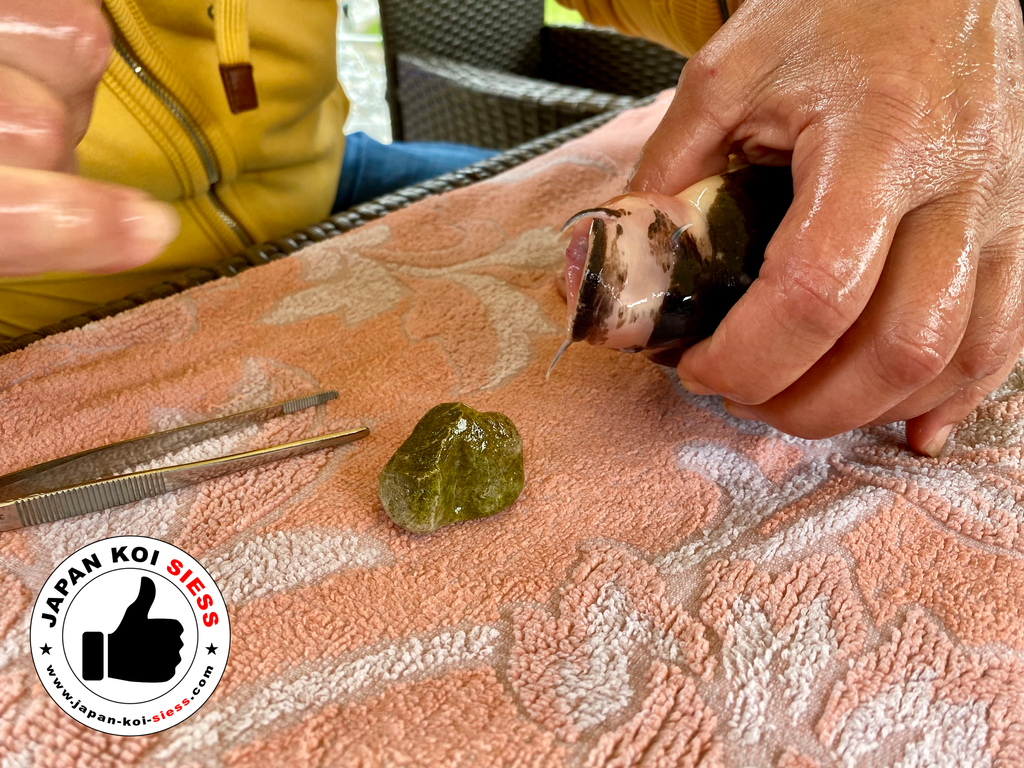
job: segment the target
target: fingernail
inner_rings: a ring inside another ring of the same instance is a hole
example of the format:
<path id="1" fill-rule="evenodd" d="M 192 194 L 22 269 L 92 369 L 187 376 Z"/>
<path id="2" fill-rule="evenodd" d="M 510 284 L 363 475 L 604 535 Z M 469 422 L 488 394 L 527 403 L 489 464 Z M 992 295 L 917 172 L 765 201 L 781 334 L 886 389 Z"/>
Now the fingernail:
<path id="1" fill-rule="evenodd" d="M 123 220 L 134 238 L 151 244 L 160 251 L 172 242 L 180 232 L 181 224 L 176 211 L 169 204 L 147 199 L 135 199 L 127 205 L 127 213 Z"/>
<path id="2" fill-rule="evenodd" d="M 748 420 L 760 420 L 754 411 L 745 406 L 723 398 L 723 406 L 727 413 L 737 418 Z"/>
<path id="3" fill-rule="evenodd" d="M 690 393 L 698 395 L 713 395 L 717 394 L 715 391 L 697 382 L 680 378 L 681 385 Z"/>
<path id="4" fill-rule="evenodd" d="M 935 458 L 939 456 L 945 445 L 954 425 L 950 424 L 939 429 L 933 436 L 923 447 L 924 452 L 931 457 Z"/>

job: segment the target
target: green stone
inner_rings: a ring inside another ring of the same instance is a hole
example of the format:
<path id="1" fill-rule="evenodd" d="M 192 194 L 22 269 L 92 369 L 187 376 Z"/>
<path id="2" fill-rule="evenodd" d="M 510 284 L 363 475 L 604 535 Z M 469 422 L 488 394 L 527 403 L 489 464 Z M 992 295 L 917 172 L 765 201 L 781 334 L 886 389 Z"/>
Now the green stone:
<path id="1" fill-rule="evenodd" d="M 522 440 L 515 426 L 507 416 L 496 412 L 481 413 L 461 403 L 445 403 L 432 408 L 418 423 L 410 436 L 399 448 L 382 471 L 379 482 L 379 494 L 388 515 L 396 524 L 413 533 L 428 533 L 450 524 L 494 515 L 511 505 L 522 491 L 524 480 Z"/>

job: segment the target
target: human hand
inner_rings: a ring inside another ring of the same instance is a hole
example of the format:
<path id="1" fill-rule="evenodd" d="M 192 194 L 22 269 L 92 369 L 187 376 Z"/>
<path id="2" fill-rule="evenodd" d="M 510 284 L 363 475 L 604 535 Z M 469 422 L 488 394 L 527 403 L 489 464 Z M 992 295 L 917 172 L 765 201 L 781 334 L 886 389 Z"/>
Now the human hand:
<path id="1" fill-rule="evenodd" d="M 758 278 L 710 338 L 687 350 L 679 364 L 679 376 L 692 392 L 723 394 L 730 413 L 766 422 L 797 437 L 822 438 L 861 426 L 907 420 L 907 439 L 914 449 L 935 456 L 953 427 L 1006 378 L 1024 344 L 1024 69 L 1021 12 L 1017 0 L 749 0 L 686 66 L 666 116 L 645 147 L 630 183 L 633 190 L 675 194 L 693 182 L 724 170 L 729 153 L 740 150 L 754 163 L 792 164 L 795 199 L 769 246 Z"/>
<path id="2" fill-rule="evenodd" d="M 0 276 L 28 275 L 53 270 L 115 272 L 150 262 L 176 235 L 179 224 L 174 210 L 136 190 L 75 177 L 74 149 L 86 133 L 96 89 L 106 67 L 110 49 L 110 33 L 98 0 L 0 0 L 0 181 Z"/>

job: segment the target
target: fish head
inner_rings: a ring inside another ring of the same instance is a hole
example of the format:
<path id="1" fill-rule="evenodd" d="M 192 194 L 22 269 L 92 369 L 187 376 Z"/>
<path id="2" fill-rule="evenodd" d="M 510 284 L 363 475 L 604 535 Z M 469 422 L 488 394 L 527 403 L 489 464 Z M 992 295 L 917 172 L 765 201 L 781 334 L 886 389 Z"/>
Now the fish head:
<path id="1" fill-rule="evenodd" d="M 636 351 L 646 347 L 655 326 L 663 297 L 668 290 L 681 234 L 692 228 L 704 229 L 704 218 L 699 208 L 687 199 L 647 193 L 635 193 L 616 197 L 598 207 L 579 212 L 566 223 L 565 228 L 569 233 L 565 271 L 568 310 L 566 324 L 567 339 L 628 351 Z"/>
<path id="2" fill-rule="evenodd" d="M 765 256 L 765 249 L 793 199 L 790 168 L 736 164 L 725 173 L 702 180 L 671 197 L 652 193 L 629 193 L 575 214 L 562 229 L 569 232 L 565 271 L 567 304 L 566 340 L 558 354 L 577 341 L 626 351 L 683 349 L 710 335 L 757 277 Z"/>

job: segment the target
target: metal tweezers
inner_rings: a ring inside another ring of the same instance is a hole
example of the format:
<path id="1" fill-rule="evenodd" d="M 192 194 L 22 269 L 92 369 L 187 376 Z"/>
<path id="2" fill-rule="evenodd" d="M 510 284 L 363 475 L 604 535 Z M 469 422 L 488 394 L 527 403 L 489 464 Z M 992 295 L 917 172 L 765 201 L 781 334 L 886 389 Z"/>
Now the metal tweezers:
<path id="1" fill-rule="evenodd" d="M 184 447 L 280 416 L 323 404 L 337 397 L 337 391 L 326 391 L 253 410 L 95 448 L 34 466 L 0 477 L 0 532 L 116 507 L 183 488 L 218 476 L 259 466 L 300 454 L 357 440 L 370 433 L 366 427 L 328 434 L 261 449 L 184 464 L 127 473 L 126 469 L 148 462 Z"/>

